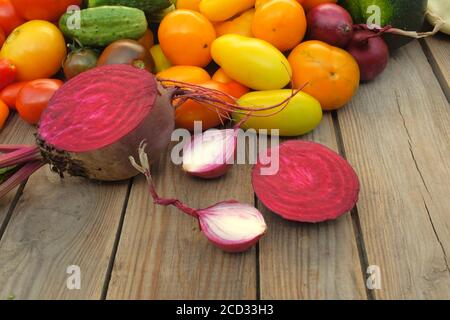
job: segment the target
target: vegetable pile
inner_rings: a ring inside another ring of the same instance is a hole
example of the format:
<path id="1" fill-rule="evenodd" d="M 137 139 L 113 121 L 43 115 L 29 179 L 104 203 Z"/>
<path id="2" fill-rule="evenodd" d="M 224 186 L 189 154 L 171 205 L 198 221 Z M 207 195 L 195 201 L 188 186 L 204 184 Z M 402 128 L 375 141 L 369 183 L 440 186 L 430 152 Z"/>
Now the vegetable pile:
<path id="1" fill-rule="evenodd" d="M 174 128 L 194 131 L 196 122 L 201 122 L 203 132 L 195 134 L 184 150 L 182 170 L 201 179 L 218 179 L 230 170 L 236 155 L 238 133 L 241 129 L 290 137 L 307 134 L 319 126 L 324 112 L 342 109 L 356 95 L 361 82 L 374 81 L 387 67 L 391 51 L 413 38 L 431 35 L 439 30 L 449 34 L 448 8 L 439 1 L 427 0 L 86 0 L 0 0 L 0 130 L 6 125 L 11 114 L 16 113 L 26 122 L 37 127 L 36 146 L 0 146 L 0 198 L 45 164 L 61 175 L 68 174 L 104 181 L 124 180 L 141 173 L 148 179 L 150 194 L 157 204 L 174 206 L 197 219 L 205 236 L 214 244 L 227 251 L 236 252 L 246 250 L 256 243 L 266 231 L 264 219 L 260 212 L 251 206 L 229 200 L 205 209 L 193 209 L 178 200 L 160 198 L 153 185 L 150 167 L 167 147 Z M 272 211 L 289 220 L 305 222 L 319 222 L 337 218 L 352 209 L 358 199 L 359 185 L 355 172 L 343 158 L 323 146 L 311 142 L 290 141 L 263 151 L 279 155 L 279 172 L 266 176 L 259 172 L 268 164 L 260 159 L 253 169 L 253 186 L 260 200 Z M 429 33 L 419 32 L 426 15 L 436 29 Z M 376 18 L 369 9 L 377 5 L 383 13 L 378 25 L 374 25 Z"/>

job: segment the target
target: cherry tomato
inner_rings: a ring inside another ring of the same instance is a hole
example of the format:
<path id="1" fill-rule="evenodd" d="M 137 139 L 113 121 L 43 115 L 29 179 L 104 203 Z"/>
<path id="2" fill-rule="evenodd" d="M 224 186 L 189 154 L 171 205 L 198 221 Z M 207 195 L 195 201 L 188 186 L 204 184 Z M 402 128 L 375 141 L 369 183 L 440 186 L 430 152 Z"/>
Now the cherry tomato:
<path id="1" fill-rule="evenodd" d="M 225 122 L 229 119 L 229 114 L 226 112 L 218 110 L 214 110 L 211 106 L 190 100 L 187 101 L 175 110 L 176 118 L 176 124 L 178 128 L 183 128 L 192 131 L 194 130 L 194 121 L 202 121 L 202 129 L 205 130 L 216 127 Z M 231 94 L 226 84 L 220 83 L 216 81 L 209 81 L 199 85 L 203 87 L 220 91 Z"/>
<path id="2" fill-rule="evenodd" d="M 66 79 L 70 79 L 85 71 L 89 70 L 97 66 L 98 56 L 96 52 L 90 49 L 84 48 L 76 49 L 68 54 L 63 65 L 63 69 Z"/>
<path id="3" fill-rule="evenodd" d="M 47 106 L 49 101 L 56 91 L 63 85 L 62 81 L 54 79 L 39 79 L 30 82 L 24 86 L 17 96 L 16 107 L 21 118 L 31 124 L 37 124 L 39 121 L 42 113 Z"/>
<path id="4" fill-rule="evenodd" d="M 3 89 L 0 93 L 0 100 L 1 100 L 8 105 L 8 107 L 14 110 L 16 109 L 16 101 L 18 94 L 23 87 L 29 82 L 25 81 L 23 82 L 18 82 L 11 84 Z"/>
<path id="5" fill-rule="evenodd" d="M 249 88 L 248 88 L 243 85 L 232 79 L 226 74 L 222 68 L 221 68 L 213 75 L 212 80 L 225 84 L 228 88 L 228 93 L 234 97 L 238 99 L 239 98 L 250 91 Z"/>
<path id="6" fill-rule="evenodd" d="M 80 6 L 82 1 L 83 0 L 11 0 L 11 1 L 18 12 L 20 16 L 27 20 L 40 20 L 55 21 L 59 19 L 64 13 L 66 13 L 69 6 L 74 5 Z"/>
<path id="7" fill-rule="evenodd" d="M 18 14 L 16 10 L 10 0 L 0 0 L 0 26 L 3 30 L 6 36 L 10 34 L 14 29 L 25 22 Z"/>
<path id="8" fill-rule="evenodd" d="M 211 62 L 211 45 L 216 37 L 216 32 L 211 22 L 206 19 L 203 15 L 195 11 L 180 9 L 172 12 L 165 16 L 160 25 L 158 32 L 158 36 L 162 50 L 168 59 L 175 65 L 186 65 L 204 67 Z"/>
<path id="9" fill-rule="evenodd" d="M 107 47 L 100 56 L 97 64 L 98 66 L 114 64 L 128 64 L 140 69 L 145 69 L 150 72 L 152 72 L 154 67 L 154 62 L 152 57 L 149 51 L 142 45 L 138 42 L 133 40 L 123 39 L 125 40 L 119 40 L 114 42 Z"/>
<path id="10" fill-rule="evenodd" d="M 15 79 L 17 71 L 16 66 L 10 61 L 6 59 L 1 59 L 0 57 L 0 90 L 1 90 L 12 83 Z"/>

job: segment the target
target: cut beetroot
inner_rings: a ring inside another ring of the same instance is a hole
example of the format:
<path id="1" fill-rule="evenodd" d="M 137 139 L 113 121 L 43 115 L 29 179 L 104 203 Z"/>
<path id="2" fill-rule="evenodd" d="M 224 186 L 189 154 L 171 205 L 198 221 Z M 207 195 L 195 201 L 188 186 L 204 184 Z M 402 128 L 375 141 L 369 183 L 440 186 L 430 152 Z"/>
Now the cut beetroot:
<path id="1" fill-rule="evenodd" d="M 148 151 L 152 160 L 156 160 L 169 143 L 171 134 L 174 128 L 174 111 L 171 105 L 172 92 L 158 87 L 155 77 L 146 71 L 126 65 L 109 65 L 96 68 L 83 73 L 67 82 L 52 98 L 40 121 L 37 140 L 45 160 L 51 164 L 56 171 L 87 177 L 92 179 L 109 181 L 122 180 L 135 176 L 138 172 L 128 163 L 128 155 L 136 153 L 136 147 L 142 140 L 146 140 L 149 147 Z"/>
<path id="2" fill-rule="evenodd" d="M 272 164 L 263 164 L 261 160 L 254 166 L 252 174 L 252 181 L 255 192 L 262 203 L 270 210 L 288 220 L 315 223 L 336 219 L 352 209 L 357 202 L 360 187 L 357 175 L 348 162 L 338 154 L 324 146 L 316 143 L 296 140 L 283 143 L 279 147 L 279 171 L 274 175 L 261 175 L 261 168 L 269 168 Z M 271 157 L 273 149 L 262 151 Z"/>

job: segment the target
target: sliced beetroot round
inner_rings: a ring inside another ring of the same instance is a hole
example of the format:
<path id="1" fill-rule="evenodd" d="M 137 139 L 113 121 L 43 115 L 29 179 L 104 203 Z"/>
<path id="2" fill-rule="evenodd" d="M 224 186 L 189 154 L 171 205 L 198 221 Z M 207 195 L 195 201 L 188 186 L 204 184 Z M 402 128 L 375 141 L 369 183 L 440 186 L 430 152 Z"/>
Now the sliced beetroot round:
<path id="1" fill-rule="evenodd" d="M 273 167 L 273 163 L 265 164 L 260 159 L 253 169 L 252 176 L 253 188 L 260 201 L 270 210 L 286 219 L 294 221 L 315 223 L 336 219 L 353 208 L 357 202 L 360 187 L 357 175 L 348 162 L 338 154 L 324 146 L 316 143 L 296 140 L 283 143 L 278 148 L 279 154 L 279 170 L 273 175 L 264 175 L 261 169 Z M 277 154 L 273 149 L 262 151 L 270 157 Z"/>
<path id="2" fill-rule="evenodd" d="M 174 112 L 171 103 L 171 92 L 160 87 L 152 73 L 126 65 L 107 65 L 87 71 L 70 80 L 59 89 L 49 103 L 41 118 L 38 131 L 37 140 L 44 158 L 57 171 L 98 180 L 112 181 L 128 179 L 138 173 L 129 163 L 128 156 L 136 154 L 136 148 L 143 139 L 147 141 L 150 158 L 154 161 L 167 146 L 174 127 Z"/>

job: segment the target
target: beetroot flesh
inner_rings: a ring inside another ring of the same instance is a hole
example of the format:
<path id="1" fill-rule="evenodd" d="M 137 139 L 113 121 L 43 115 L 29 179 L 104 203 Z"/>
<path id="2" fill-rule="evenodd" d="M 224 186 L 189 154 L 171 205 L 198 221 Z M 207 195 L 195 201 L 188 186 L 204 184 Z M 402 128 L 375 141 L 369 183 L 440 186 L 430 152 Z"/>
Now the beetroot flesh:
<path id="1" fill-rule="evenodd" d="M 42 116 L 38 131 L 37 140 L 44 158 L 52 165 L 53 169 L 61 174 L 67 172 L 72 175 L 81 176 L 96 180 L 111 181 L 124 180 L 139 174 L 129 163 L 128 155 L 136 155 L 136 148 L 142 140 L 147 140 L 148 152 L 153 162 L 157 160 L 170 141 L 170 137 L 174 127 L 174 110 L 171 105 L 171 95 L 168 91 L 159 86 L 154 76 L 148 72 L 126 65 L 107 65 L 87 71 L 72 79 L 62 86 L 52 98 Z"/>
<path id="2" fill-rule="evenodd" d="M 370 81 L 374 79 L 384 71 L 388 64 L 390 55 L 388 46 L 381 36 L 372 31 L 364 30 L 359 30 L 354 32 L 353 37 L 348 46 L 347 50 L 355 59 L 359 65 L 362 81 Z"/>
<path id="3" fill-rule="evenodd" d="M 326 147 L 316 143 L 296 140 L 283 143 L 279 147 L 279 172 L 274 175 L 261 175 L 261 168 L 271 165 L 263 165 L 260 161 L 253 167 L 252 178 L 253 188 L 260 201 L 269 209 L 287 220 L 314 223 L 336 219 L 352 209 L 357 203 L 360 186 L 356 173 L 346 160 L 336 153 Z M 265 151 L 270 156 L 272 150 Z"/>
<path id="4" fill-rule="evenodd" d="M 345 9 L 338 5 L 333 3 L 324 3 L 313 8 L 307 15 L 308 33 L 308 38 L 312 40 L 319 40 L 340 48 L 345 48 L 351 40 L 353 32 L 353 20 L 350 14 Z"/>

